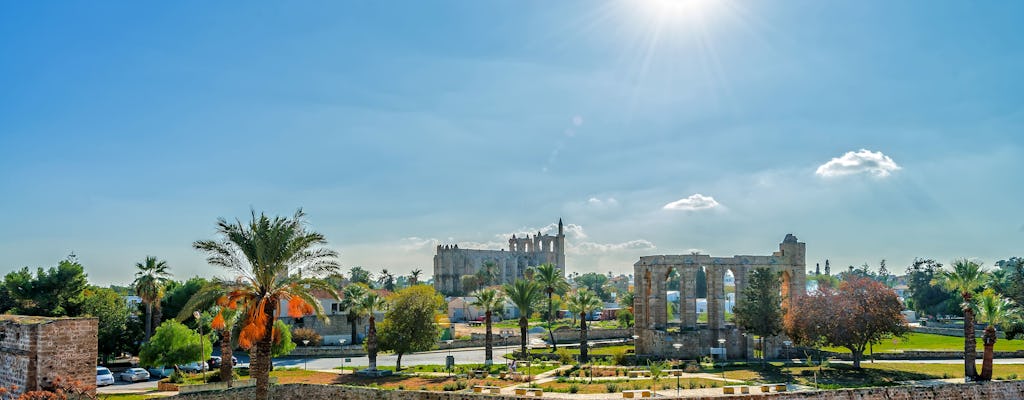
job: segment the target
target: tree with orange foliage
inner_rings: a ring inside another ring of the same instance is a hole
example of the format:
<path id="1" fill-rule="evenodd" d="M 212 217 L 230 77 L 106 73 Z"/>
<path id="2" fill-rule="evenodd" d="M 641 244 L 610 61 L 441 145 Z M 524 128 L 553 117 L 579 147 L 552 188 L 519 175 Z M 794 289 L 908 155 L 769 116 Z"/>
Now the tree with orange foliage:
<path id="1" fill-rule="evenodd" d="M 241 312 L 238 340 L 240 347 L 251 353 L 250 374 L 256 381 L 256 398 L 262 400 L 269 399 L 269 376 L 275 331 L 274 324 L 279 314 L 282 302 L 287 303 L 287 314 L 295 318 L 312 315 L 325 320 L 324 310 L 313 292 L 326 293 L 339 300 L 334 287 L 320 277 L 338 272 L 337 252 L 321 247 L 327 243 L 322 234 L 306 230 L 304 214 L 300 208 L 292 218 L 268 216 L 251 212 L 252 219 L 247 224 L 237 219 L 233 224 L 222 218 L 217 221 L 217 230 L 222 240 L 202 240 L 194 242 L 193 247 L 208 254 L 207 263 L 225 268 L 237 275 L 234 280 L 214 279 L 226 294 L 217 299 L 217 306 Z"/>
<path id="2" fill-rule="evenodd" d="M 786 334 L 796 343 L 804 345 L 820 344 L 845 347 L 851 351 L 854 368 L 860 368 L 860 362 L 868 345 L 878 343 L 886 337 L 906 335 L 909 329 L 901 313 L 903 307 L 896 294 L 892 289 L 870 278 L 852 275 L 840 284 L 838 290 L 824 289 L 792 301 L 784 320 Z"/>

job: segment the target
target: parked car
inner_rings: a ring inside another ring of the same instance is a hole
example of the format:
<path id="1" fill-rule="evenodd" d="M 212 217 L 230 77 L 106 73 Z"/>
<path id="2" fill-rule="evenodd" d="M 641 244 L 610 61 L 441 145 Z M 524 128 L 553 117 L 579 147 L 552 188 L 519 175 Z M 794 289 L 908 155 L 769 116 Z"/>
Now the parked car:
<path id="1" fill-rule="evenodd" d="M 112 373 L 108 368 L 96 366 L 96 370 L 97 374 L 96 379 L 96 386 L 103 386 L 112 385 L 115 383 L 115 379 Z"/>
<path id="2" fill-rule="evenodd" d="M 186 372 L 197 373 L 209 370 L 209 366 L 204 362 L 193 362 L 182 365 L 177 366 L 181 371 Z"/>
<path id="3" fill-rule="evenodd" d="M 219 368 L 221 364 L 222 360 L 222 356 L 210 356 L 212 357 L 206 361 L 210 369 Z M 238 365 L 238 361 L 236 357 L 232 356 L 231 359 L 231 364 L 233 367 Z"/>
<path id="4" fill-rule="evenodd" d="M 126 381 L 132 382 L 141 381 L 147 381 L 151 378 L 149 372 L 144 369 L 140 368 L 130 368 L 119 375 L 121 380 Z"/>
<path id="5" fill-rule="evenodd" d="M 147 372 L 150 372 L 151 377 L 158 378 L 163 378 L 171 376 L 174 372 L 173 367 L 169 366 L 160 366 L 158 367 L 150 367 Z"/>

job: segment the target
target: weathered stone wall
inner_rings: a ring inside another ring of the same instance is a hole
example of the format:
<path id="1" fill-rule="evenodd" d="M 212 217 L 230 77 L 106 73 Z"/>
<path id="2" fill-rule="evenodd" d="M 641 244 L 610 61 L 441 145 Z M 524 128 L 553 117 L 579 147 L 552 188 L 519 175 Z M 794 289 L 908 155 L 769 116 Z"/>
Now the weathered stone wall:
<path id="1" fill-rule="evenodd" d="M 919 333 L 936 334 L 946 336 L 963 337 L 964 333 L 964 329 L 962 327 L 958 328 L 932 327 L 933 326 L 916 326 L 911 327 L 912 331 Z M 975 334 L 977 338 L 981 338 L 984 334 L 984 326 L 980 329 L 976 329 Z M 1005 332 L 1001 331 L 997 331 L 997 337 L 1000 339 L 1005 339 Z"/>
<path id="2" fill-rule="evenodd" d="M 925 387 L 913 387 L 909 386 L 810 392 L 797 392 L 741 395 L 729 395 L 728 399 L 751 400 L 900 400 L 990 400 L 1017 399 L 1024 398 L 1024 381 L 1013 381 L 1009 382 L 992 382 L 976 384 L 955 384 Z M 271 398 L 284 400 L 289 399 L 318 400 L 354 400 L 369 399 L 392 400 L 471 400 L 494 399 L 504 400 L 521 399 L 522 397 L 503 395 L 489 395 L 460 392 L 391 391 L 343 386 L 324 385 L 292 384 L 272 387 Z M 171 398 L 183 400 L 232 400 L 252 397 L 254 388 L 240 388 L 222 391 L 180 394 Z M 719 399 L 723 396 L 687 397 L 687 399 Z M 621 399 L 622 394 L 607 394 L 607 399 Z"/>
<path id="3" fill-rule="evenodd" d="M 94 318 L 49 318 L 3 315 L 0 319 L 0 386 L 9 387 L 15 384 L 21 392 L 47 388 L 56 377 L 75 380 L 87 385 L 95 385 L 95 369 L 98 352 L 98 320 Z"/>
<path id="4" fill-rule="evenodd" d="M 588 340 L 627 339 L 633 335 L 633 329 L 588 329 Z M 580 329 L 563 328 L 554 331 L 555 340 L 559 343 L 579 343 Z"/>

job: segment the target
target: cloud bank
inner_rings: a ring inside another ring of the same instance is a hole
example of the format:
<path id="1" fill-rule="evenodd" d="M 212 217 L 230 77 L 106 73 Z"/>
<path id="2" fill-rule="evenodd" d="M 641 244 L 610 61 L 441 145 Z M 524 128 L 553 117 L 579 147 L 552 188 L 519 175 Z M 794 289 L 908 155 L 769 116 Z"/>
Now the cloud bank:
<path id="1" fill-rule="evenodd" d="M 698 193 L 690 196 L 667 204 L 663 206 L 663 210 L 677 210 L 692 211 L 708 209 L 719 207 L 720 203 L 716 201 L 713 197 L 703 195 Z"/>
<path id="2" fill-rule="evenodd" d="M 888 177 L 893 172 L 902 168 L 889 157 L 880 152 L 874 152 L 864 149 L 855 152 L 851 151 L 846 153 L 840 157 L 834 158 L 818 167 L 815 174 L 824 178 L 829 178 L 861 174 L 868 174 L 880 178 Z"/>

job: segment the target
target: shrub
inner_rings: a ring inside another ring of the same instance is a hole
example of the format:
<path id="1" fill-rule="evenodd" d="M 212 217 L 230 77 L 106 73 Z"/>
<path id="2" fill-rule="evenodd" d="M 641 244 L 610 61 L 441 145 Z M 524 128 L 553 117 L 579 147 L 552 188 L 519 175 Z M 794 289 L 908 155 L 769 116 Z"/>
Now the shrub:
<path id="1" fill-rule="evenodd" d="M 626 357 L 626 349 L 622 348 L 617 348 L 612 350 L 612 363 L 615 365 L 623 365 Z"/>
<path id="2" fill-rule="evenodd" d="M 662 390 L 667 390 L 672 389 L 672 385 L 666 384 L 662 384 L 661 387 Z"/>
<path id="3" fill-rule="evenodd" d="M 695 363 L 692 362 L 687 364 L 684 370 L 685 372 L 689 373 L 693 373 L 700 372 L 700 366 Z"/>
<path id="4" fill-rule="evenodd" d="M 564 348 L 560 348 L 555 353 L 558 358 L 559 362 L 563 364 L 571 364 L 574 360 L 573 356 L 568 350 Z"/>
<path id="5" fill-rule="evenodd" d="M 448 383 L 443 384 L 443 391 L 454 391 L 458 390 L 456 384 L 452 382 Z"/>
<path id="6" fill-rule="evenodd" d="M 693 380 L 689 380 L 688 383 L 688 388 L 690 389 L 694 389 L 698 386 L 697 385 Z"/>
<path id="7" fill-rule="evenodd" d="M 468 386 L 468 382 L 465 380 L 461 380 L 456 381 L 456 384 L 457 390 L 462 390 L 467 388 Z"/>
<path id="8" fill-rule="evenodd" d="M 607 392 L 610 393 L 615 393 L 619 391 L 619 386 L 615 383 L 607 383 L 605 386 Z"/>
<path id="9" fill-rule="evenodd" d="M 312 329 L 308 328 L 294 328 L 291 330 L 292 342 L 299 346 L 305 346 L 302 340 L 309 340 L 309 346 L 319 346 L 322 341 L 322 336 Z"/>
<path id="10" fill-rule="evenodd" d="M 569 385 L 569 392 L 574 394 L 579 392 L 579 385 L 575 383 Z"/>
<path id="11" fill-rule="evenodd" d="M 1009 380 L 1017 380 L 1018 377 L 1017 374 L 1013 373 L 1015 374 L 1011 374 L 1006 378 Z"/>

